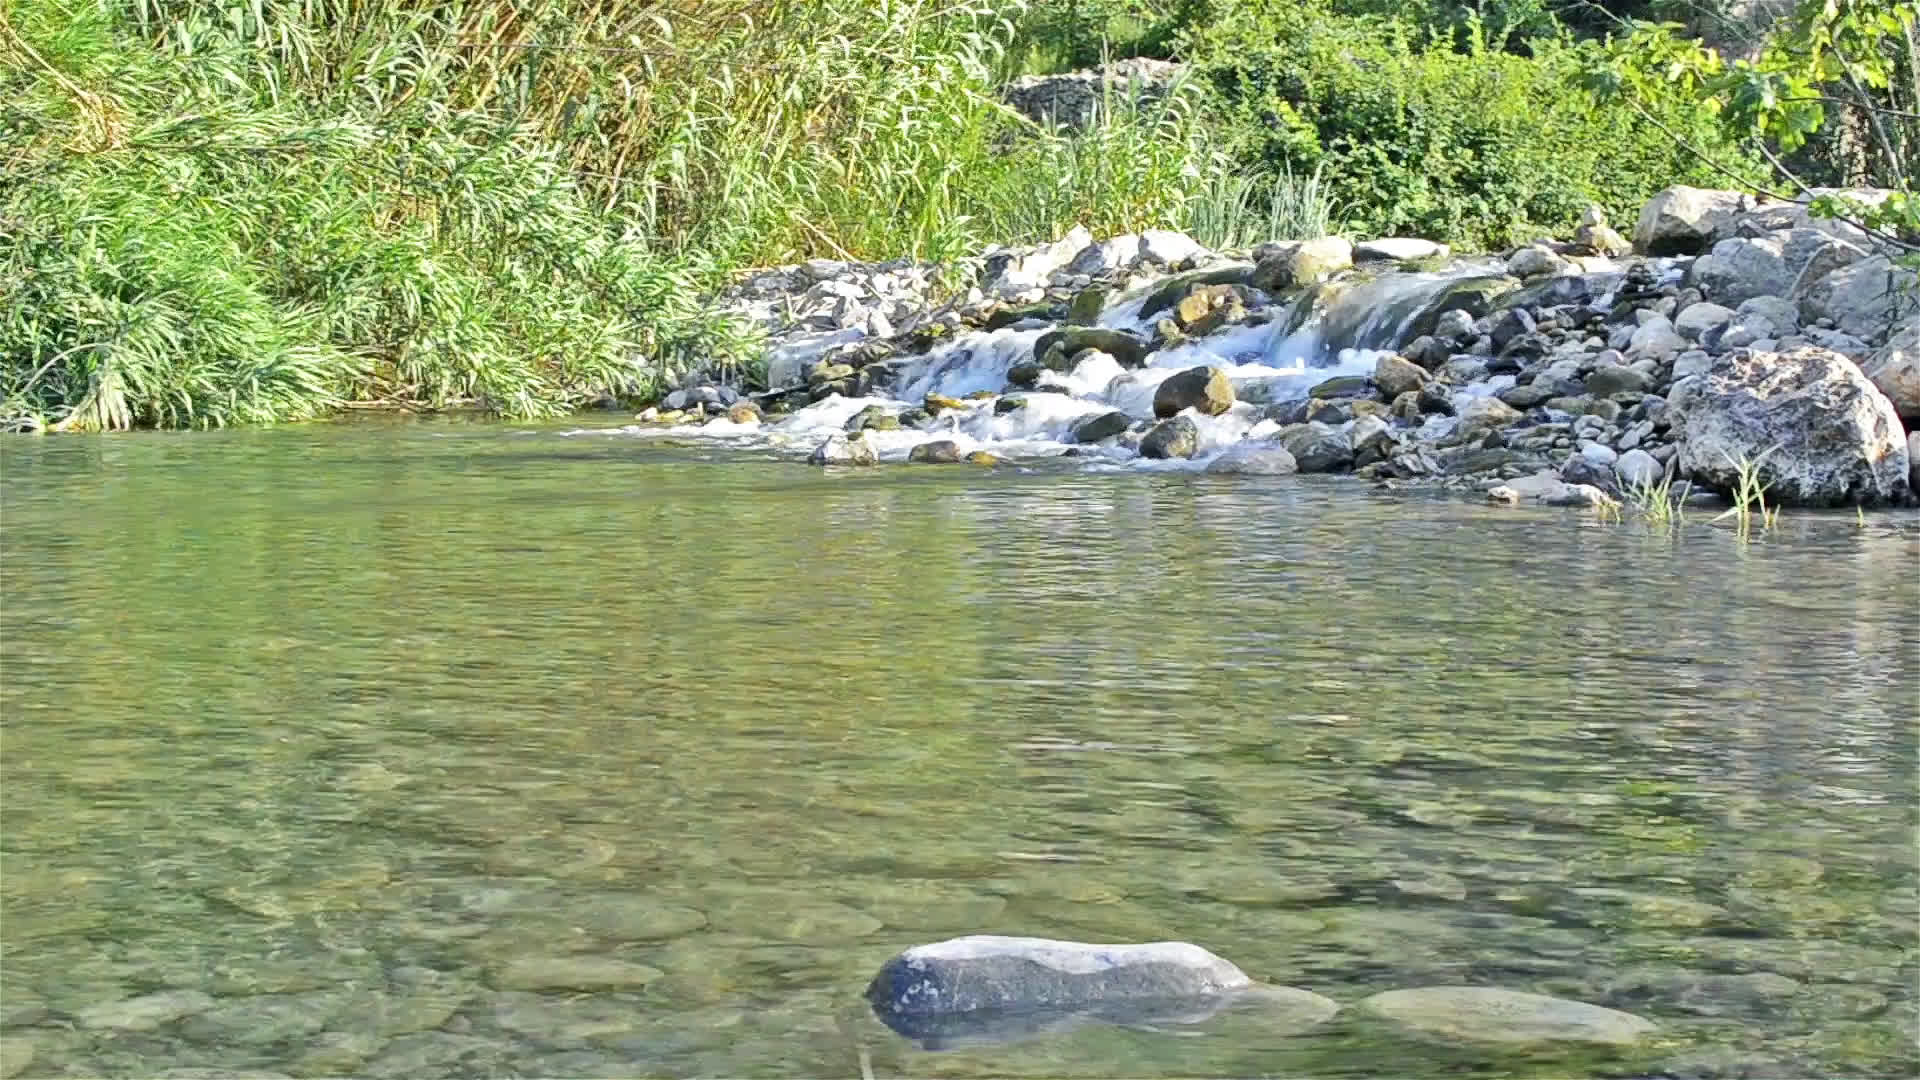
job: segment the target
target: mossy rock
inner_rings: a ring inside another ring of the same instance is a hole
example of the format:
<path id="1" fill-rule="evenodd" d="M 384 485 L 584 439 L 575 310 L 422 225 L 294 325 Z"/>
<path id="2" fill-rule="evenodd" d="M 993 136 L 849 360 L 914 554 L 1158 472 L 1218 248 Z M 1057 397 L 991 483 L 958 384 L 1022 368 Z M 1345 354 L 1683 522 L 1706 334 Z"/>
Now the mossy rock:
<path id="1" fill-rule="evenodd" d="M 1485 275 L 1462 278 L 1450 283 L 1427 302 L 1409 323 L 1405 332 L 1406 340 L 1432 335 L 1441 313 L 1460 308 L 1476 319 L 1490 313 L 1499 298 L 1519 287 L 1517 279 L 1502 275 Z"/>
<path id="2" fill-rule="evenodd" d="M 1001 329 L 1021 321 L 1030 319 L 1051 322 L 1059 321 L 1064 313 L 1060 306 L 1049 304 L 1035 304 L 1001 308 L 993 312 L 986 320 L 983 328 L 989 331 Z"/>
<path id="3" fill-rule="evenodd" d="M 965 463 L 987 467 L 997 466 L 1002 463 L 1002 459 L 989 452 L 976 450 L 968 454 L 965 459 Z"/>
<path id="4" fill-rule="evenodd" d="M 928 393 L 925 397 L 923 403 L 925 411 L 931 416 L 938 416 L 943 412 L 956 410 L 965 411 L 970 407 L 966 401 L 935 393 Z"/>
<path id="5" fill-rule="evenodd" d="M 1068 308 L 1067 320 L 1071 325 L 1090 326 L 1095 324 L 1104 310 L 1112 291 L 1105 286 L 1091 286 L 1083 290 L 1075 296 Z"/>
<path id="6" fill-rule="evenodd" d="M 1084 419 L 1073 425 L 1071 432 L 1074 442 L 1084 444 L 1096 443 L 1126 432 L 1132 425 L 1132 418 L 1124 412 L 1111 411 Z"/>
<path id="7" fill-rule="evenodd" d="M 1352 376 L 1339 376 L 1324 380 L 1310 389 L 1309 394 L 1310 398 L 1327 399 L 1353 398 L 1373 396 L 1376 392 L 1369 376 L 1354 375 Z"/>

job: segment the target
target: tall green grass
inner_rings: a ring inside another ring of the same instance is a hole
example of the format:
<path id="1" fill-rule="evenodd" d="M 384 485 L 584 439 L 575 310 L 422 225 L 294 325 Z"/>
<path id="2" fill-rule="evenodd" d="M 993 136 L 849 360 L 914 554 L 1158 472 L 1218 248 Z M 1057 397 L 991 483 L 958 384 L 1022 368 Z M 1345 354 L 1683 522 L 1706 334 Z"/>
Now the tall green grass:
<path id="1" fill-rule="evenodd" d="M 751 356 L 748 334 L 702 315 L 698 297 L 740 268 L 815 256 L 949 258 L 988 244 L 1050 240 L 1077 223 L 1103 232 L 1187 224 L 1208 151 L 1183 105 L 1111 108 L 1087 135 L 1040 130 L 995 99 L 990 72 L 1020 8 L 1009 0 L 449 0 L 427 6 L 390 0 L 14 0 L 0 33 L 0 317 L 0 420 L 25 418 L 72 430 L 223 425 L 316 417 L 351 402 L 427 409 L 467 405 L 531 417 L 650 394 L 664 368 Z"/>

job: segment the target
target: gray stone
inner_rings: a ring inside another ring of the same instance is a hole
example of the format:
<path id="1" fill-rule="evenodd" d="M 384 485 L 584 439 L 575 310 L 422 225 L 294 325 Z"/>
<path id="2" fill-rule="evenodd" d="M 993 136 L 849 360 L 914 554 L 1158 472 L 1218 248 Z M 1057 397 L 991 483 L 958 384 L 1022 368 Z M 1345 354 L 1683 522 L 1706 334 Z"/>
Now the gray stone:
<path id="1" fill-rule="evenodd" d="M 1716 303 L 1701 302 L 1689 305 L 1673 320 L 1674 329 L 1684 338 L 1690 341 L 1698 342 L 1709 332 L 1726 325 L 1735 315 L 1735 311 Z"/>
<path id="2" fill-rule="evenodd" d="M 1140 445 L 1140 452 L 1143 457 L 1155 459 L 1191 458 L 1198 449 L 1199 431 L 1193 420 L 1185 416 L 1176 416 L 1159 423 L 1146 434 Z"/>
<path id="3" fill-rule="evenodd" d="M 1433 337 L 1457 341 L 1464 339 L 1473 332 L 1474 317 L 1467 311 L 1455 308 L 1441 313 L 1435 321 L 1432 333 Z"/>
<path id="4" fill-rule="evenodd" d="M 266 994 L 220 1001 L 216 1006 L 185 1020 L 180 1029 L 189 1040 L 212 1046 L 262 1046 L 310 1037 L 327 1028 L 330 1022 L 346 1008 L 352 1000 L 348 994 L 337 991 L 312 991 L 292 994 Z"/>
<path id="5" fill-rule="evenodd" d="M 1576 452 L 1569 455 L 1559 469 L 1559 477 L 1569 485 L 1583 485 L 1607 491 L 1615 486 L 1616 478 L 1613 462 L 1609 460 L 1602 462 L 1585 453 Z"/>
<path id="6" fill-rule="evenodd" d="M 1206 469 L 1208 473 L 1238 475 L 1287 475 L 1298 472 L 1298 465 L 1293 455 L 1282 446 L 1264 442 L 1242 442 L 1233 446 L 1209 463 Z"/>
<path id="7" fill-rule="evenodd" d="M 1346 433 L 1317 421 L 1311 421 L 1282 429 L 1274 438 L 1295 458 L 1299 472 L 1316 473 L 1342 471 L 1352 466 L 1354 458 L 1353 448 Z"/>
<path id="8" fill-rule="evenodd" d="M 1887 344 L 1872 354 L 1862 365 L 1862 370 L 1893 406 L 1897 414 L 1911 427 L 1920 426 L 1920 315 L 1910 317 L 1891 336 Z"/>
<path id="9" fill-rule="evenodd" d="M 1570 270 L 1570 264 L 1550 249 L 1541 245 L 1532 245 L 1521 249 L 1509 258 L 1506 264 L 1507 273 L 1524 281 L 1531 278 L 1562 274 Z"/>
<path id="10" fill-rule="evenodd" d="M 566 990 L 589 992 L 640 988 L 662 976 L 659 970 L 642 964 L 594 955 L 561 955 L 542 957 L 523 957 L 511 960 L 493 972 L 491 982 L 498 990 Z"/>
<path id="11" fill-rule="evenodd" d="M 1909 462 L 1902 428 L 1891 404 L 1850 360 L 1831 351 L 1809 348 L 1787 353 L 1735 352 L 1719 359 L 1707 373 L 1676 385 L 1670 404 L 1685 435 L 1678 462 L 1683 475 L 1724 494 L 1734 489 L 1738 461 L 1757 461 L 1769 503 L 1819 506 L 1868 505 L 1904 501 L 1909 489 Z"/>
<path id="12" fill-rule="evenodd" d="M 1118 411 L 1110 411 L 1081 420 L 1074 424 L 1071 430 L 1072 442 L 1083 444 L 1095 443 L 1122 434 L 1131 427 L 1132 419 L 1128 414 Z"/>
<path id="13" fill-rule="evenodd" d="M 1096 350 L 1112 355 L 1122 366 L 1131 368 L 1141 366 L 1150 350 L 1147 342 L 1127 331 L 1098 327 L 1069 326 L 1044 334 L 1036 340 L 1033 354 L 1036 361 L 1046 364 L 1048 355 L 1057 344 L 1063 358 L 1074 358 L 1084 350 Z"/>
<path id="14" fill-rule="evenodd" d="M 1629 358 L 1635 360 L 1643 358 L 1657 360 L 1665 359 L 1686 348 L 1688 343 L 1674 328 L 1671 322 L 1663 316 L 1653 315 L 1631 333 L 1626 351 Z"/>
<path id="15" fill-rule="evenodd" d="M 1643 208 L 1635 228 L 1634 247 L 1640 254 L 1658 256 L 1697 254 L 1707 250 L 1719 232 L 1734 220 L 1748 203 L 1741 192 L 1674 186 L 1657 193 Z"/>
<path id="16" fill-rule="evenodd" d="M 815 450 L 808 460 L 810 464 L 823 466 L 838 465 L 875 465 L 878 461 L 877 452 L 865 438 L 858 435 L 852 437 L 837 433 L 832 435 Z"/>
<path id="17" fill-rule="evenodd" d="M 1658 484 L 1664 471 L 1660 463 L 1644 450 L 1632 449 L 1620 455 L 1613 466 L 1619 488 L 1626 491 L 1645 490 Z"/>
<path id="18" fill-rule="evenodd" d="M 1501 1043 L 1572 1042 L 1623 1045 L 1634 1043 L 1655 1030 L 1655 1025 L 1642 1017 L 1582 1002 L 1494 988 L 1455 986 L 1389 991 L 1366 999 L 1357 1007 L 1426 1034 L 1462 1040 Z"/>
<path id="19" fill-rule="evenodd" d="M 1784 254 L 1784 245 L 1781 239 L 1769 236 L 1757 238 L 1739 237 L 1722 240 L 1714 245 L 1711 253 L 1696 260 L 1689 270 L 1687 283 L 1701 287 L 1714 302 L 1731 307 L 1759 295 L 1783 295 L 1793 287 L 1795 275 Z"/>
<path id="20" fill-rule="evenodd" d="M 1887 257 L 1878 256 L 1838 269 L 1808 287 L 1800 298 L 1800 313 L 1804 324 L 1823 318 L 1831 319 L 1836 329 L 1868 342 L 1884 340 L 1896 327 L 1920 310 L 1920 281 L 1912 270 L 1896 267 Z"/>
<path id="21" fill-rule="evenodd" d="M 1755 1019 L 1782 1016 L 1803 988 L 1799 981 L 1770 972 L 1731 975 L 1679 970 L 1635 969 L 1617 975 L 1607 986 L 1607 999 L 1620 1003 L 1657 1003 L 1660 1011 L 1712 1017 L 1737 1017 Z"/>
<path id="22" fill-rule="evenodd" d="M 1154 416 L 1164 419 L 1190 408 L 1206 415 L 1217 416 L 1229 410 L 1236 401 L 1232 384 L 1223 368 L 1200 365 L 1170 376 L 1156 387 L 1153 402 Z"/>
<path id="23" fill-rule="evenodd" d="M 1631 366 L 1608 365 L 1597 367 L 1586 377 L 1585 386 L 1587 393 L 1597 397 L 1605 397 L 1624 392 L 1643 392 L 1650 389 L 1653 379 Z"/>
<path id="24" fill-rule="evenodd" d="M 1780 295 L 1799 297 L 1824 278 L 1837 271 L 1867 258 L 1869 253 L 1866 247 L 1834 236 L 1821 230 L 1799 229 L 1789 233 L 1783 255 L 1793 274 L 1792 282 Z"/>
<path id="25" fill-rule="evenodd" d="M 1910 491 L 1920 492 L 1920 430 L 1916 430 L 1908 435 L 1907 446 L 1909 465 L 1909 479 Z"/>
<path id="26" fill-rule="evenodd" d="M 81 1028 L 130 1031 L 147 1031 L 206 1010 L 216 1003 L 207 993 L 195 990 L 169 990 L 91 1006 L 79 1010 L 74 1019 Z"/>
<path id="27" fill-rule="evenodd" d="M 1125 1000 L 1199 998 L 1222 995 L 1251 987 L 1251 980 L 1233 964 L 1195 945 L 1173 941 L 1130 945 L 1106 945 L 1044 939 L 980 935 L 959 938 L 909 949 L 886 962 L 870 983 L 866 997 L 878 1014 L 888 1017 L 1079 1007 Z"/>

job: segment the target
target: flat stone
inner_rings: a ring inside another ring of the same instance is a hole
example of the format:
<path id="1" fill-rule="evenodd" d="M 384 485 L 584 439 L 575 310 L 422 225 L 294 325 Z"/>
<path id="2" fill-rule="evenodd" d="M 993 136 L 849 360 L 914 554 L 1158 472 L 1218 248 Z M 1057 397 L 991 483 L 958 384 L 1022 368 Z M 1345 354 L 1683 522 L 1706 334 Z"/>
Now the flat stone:
<path id="1" fill-rule="evenodd" d="M 978 935 L 910 948 L 888 961 L 870 983 L 866 997 L 883 1020 L 888 1017 L 1044 1008 L 1074 1008 L 1124 1000 L 1196 998 L 1219 995 L 1251 986 L 1251 980 L 1234 965 L 1196 945 L 1182 942 L 1135 944 L 1096 944 L 1048 939 Z"/>
<path id="2" fill-rule="evenodd" d="M 1447 258 L 1450 254 L 1450 249 L 1447 245 L 1419 238 L 1389 237 L 1360 242 L 1353 246 L 1352 257 L 1355 262 L 1368 261 L 1415 261 L 1433 258 Z"/>
<path id="3" fill-rule="evenodd" d="M 1298 463 L 1291 453 L 1283 447 L 1268 443 L 1243 442 L 1232 447 L 1209 463 L 1206 469 L 1207 473 L 1235 475 L 1287 475 L 1298 472 Z"/>
<path id="4" fill-rule="evenodd" d="M 1639 1016 L 1582 1002 L 1497 988 L 1454 986 L 1398 990 L 1377 994 L 1360 1002 L 1359 1008 L 1427 1034 L 1471 1041 L 1502 1043 L 1577 1042 L 1620 1045 L 1631 1044 L 1656 1029 L 1653 1023 Z"/>
<path id="5" fill-rule="evenodd" d="M 732 901 L 711 913 L 715 925 L 736 932 L 785 941 L 814 945 L 840 944 L 865 938 L 882 927 L 882 922 L 869 913 L 841 903 L 771 892 Z"/>
<path id="6" fill-rule="evenodd" d="M 333 1018 L 348 1004 L 349 995 L 335 991 L 315 991 L 295 994 L 271 994 L 225 1000 L 185 1021 L 180 1028 L 186 1037 L 196 1042 L 216 1046 L 262 1046 L 312 1036 L 325 1029 Z"/>
<path id="7" fill-rule="evenodd" d="M 87 1007 L 77 1013 L 75 1018 L 81 1028 L 132 1031 L 147 1031 L 213 1007 L 215 1000 L 206 993 L 195 990 L 170 990 Z"/>
<path id="8" fill-rule="evenodd" d="M 494 972 L 491 982 L 497 989 L 538 991 L 551 990 L 605 991 L 642 987 L 662 976 L 662 971 L 642 964 L 590 955 L 529 957 L 511 960 Z"/>
<path id="9" fill-rule="evenodd" d="M 571 924 L 592 935 L 622 941 L 658 940 L 680 936 L 707 927 L 706 914 L 693 908 L 671 904 L 643 896 L 612 895 L 587 900 L 564 908 L 564 917 Z"/>

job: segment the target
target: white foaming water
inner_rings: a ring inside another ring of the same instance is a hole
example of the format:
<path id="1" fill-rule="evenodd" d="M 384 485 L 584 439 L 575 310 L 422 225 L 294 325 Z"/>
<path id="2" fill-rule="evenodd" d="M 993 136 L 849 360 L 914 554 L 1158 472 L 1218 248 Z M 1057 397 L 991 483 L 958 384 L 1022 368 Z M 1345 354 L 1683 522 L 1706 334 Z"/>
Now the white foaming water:
<path id="1" fill-rule="evenodd" d="M 1347 342 L 1386 345 L 1449 280 L 1486 272 L 1484 267 L 1466 267 L 1450 274 L 1392 274 L 1345 291 L 1288 335 L 1279 333 L 1293 318 L 1283 307 L 1278 320 L 1258 326 L 1239 326 L 1151 354 L 1145 367 L 1129 370 L 1104 353 L 1079 362 L 1070 372 L 1043 372 L 1038 390 L 1008 390 L 1007 371 L 1032 356 L 1035 343 L 1046 331 L 1005 329 L 965 333 L 912 361 L 895 376 L 896 397 L 828 397 L 775 422 L 743 425 L 724 420 L 669 428 L 621 428 L 620 432 L 699 437 L 808 453 L 862 410 L 876 404 L 895 414 L 920 405 L 929 393 L 962 399 L 982 391 L 1024 398 L 1024 406 L 1001 413 L 994 399 L 966 400 L 963 408 L 944 411 L 925 430 L 867 431 L 866 437 L 883 461 L 902 460 L 919 444 L 950 439 L 963 453 L 982 448 L 1011 461 L 1056 457 L 1072 445 L 1072 428 L 1083 420 L 1116 410 L 1138 420 L 1154 419 L 1153 401 L 1158 384 L 1184 370 L 1205 364 L 1223 369 L 1241 400 L 1219 417 L 1187 412 L 1197 427 L 1199 448 L 1191 460 L 1149 460 L 1113 443 L 1079 447 L 1088 468 L 1199 470 L 1235 444 L 1274 435 L 1279 426 L 1261 416 L 1268 405 L 1304 397 L 1315 384 L 1340 375 L 1370 375 L 1382 349 L 1329 346 Z M 1154 285 L 1116 300 L 1097 320 L 1102 327 L 1149 335 L 1138 313 Z"/>

